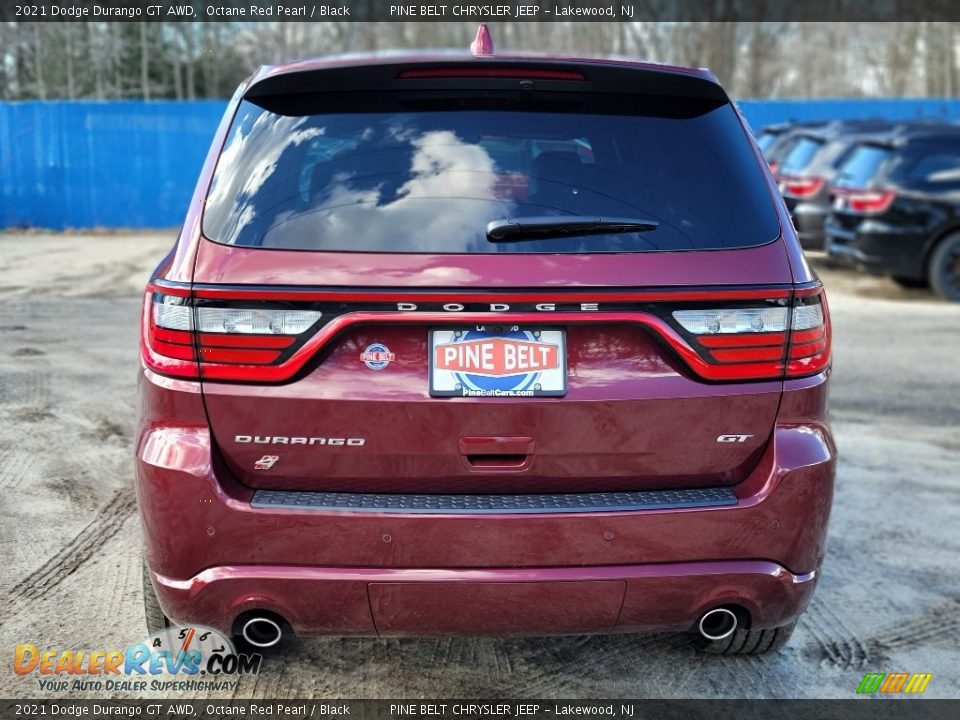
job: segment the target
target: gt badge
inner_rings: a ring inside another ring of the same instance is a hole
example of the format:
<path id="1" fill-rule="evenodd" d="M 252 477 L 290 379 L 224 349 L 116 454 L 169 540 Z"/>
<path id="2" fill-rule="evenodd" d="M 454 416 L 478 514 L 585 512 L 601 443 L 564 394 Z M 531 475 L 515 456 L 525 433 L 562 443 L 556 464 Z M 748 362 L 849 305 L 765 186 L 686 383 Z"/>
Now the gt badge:
<path id="1" fill-rule="evenodd" d="M 280 456 L 270 455 L 265 455 L 255 462 L 254 467 L 255 470 L 270 470 L 278 461 Z"/>
<path id="2" fill-rule="evenodd" d="M 389 351 L 387 347 L 380 343 L 375 343 L 368 346 L 361 354 L 360 358 L 366 365 L 369 369 L 377 371 L 384 369 L 395 359 L 395 354 Z"/>

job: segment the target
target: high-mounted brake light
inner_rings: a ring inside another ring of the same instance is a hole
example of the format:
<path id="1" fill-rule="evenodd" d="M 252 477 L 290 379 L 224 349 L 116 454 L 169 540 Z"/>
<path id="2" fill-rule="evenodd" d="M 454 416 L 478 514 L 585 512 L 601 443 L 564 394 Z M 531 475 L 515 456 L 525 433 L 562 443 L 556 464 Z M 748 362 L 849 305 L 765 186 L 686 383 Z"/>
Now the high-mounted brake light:
<path id="1" fill-rule="evenodd" d="M 477 79 L 492 78 L 542 80 L 582 81 L 587 80 L 584 74 L 576 71 L 556 70 L 543 68 L 505 67 L 442 67 L 413 68 L 402 70 L 397 75 L 397 79 L 419 79 L 452 78 Z"/>
<path id="2" fill-rule="evenodd" d="M 817 177 L 801 178 L 781 177 L 780 182 L 781 192 L 786 196 L 797 198 L 807 198 L 816 195 L 823 187 L 825 183 L 824 178 Z"/>

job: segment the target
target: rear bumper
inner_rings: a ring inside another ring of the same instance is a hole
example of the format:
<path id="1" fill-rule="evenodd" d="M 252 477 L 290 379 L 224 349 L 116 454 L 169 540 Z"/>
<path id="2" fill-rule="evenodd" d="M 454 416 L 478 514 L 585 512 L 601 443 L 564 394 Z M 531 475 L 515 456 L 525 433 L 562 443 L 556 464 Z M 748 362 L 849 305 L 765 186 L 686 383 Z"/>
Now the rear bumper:
<path id="1" fill-rule="evenodd" d="M 735 561 L 626 566 L 474 569 L 334 568 L 288 566 L 243 566 L 211 568 L 184 582 L 153 574 L 152 578 L 165 612 L 179 622 L 204 624 L 229 632 L 236 616 L 251 610 L 269 611 L 283 616 L 297 634 L 329 634 L 342 635 L 533 634 L 603 632 L 656 629 L 688 630 L 707 609 L 727 604 L 742 605 L 749 613 L 754 627 L 771 627 L 787 623 L 804 609 L 813 591 L 817 573 L 795 575 L 776 564 L 764 561 Z"/>
<path id="2" fill-rule="evenodd" d="M 163 610 L 176 622 L 205 624 L 229 633 L 238 614 L 258 608 L 281 614 L 298 633 L 354 634 L 539 633 L 603 632 L 636 629 L 687 629 L 709 607 L 735 603 L 749 610 L 753 627 L 772 627 L 791 621 L 807 604 L 821 563 L 833 491 L 835 448 L 826 423 L 826 375 L 785 383 L 778 423 L 753 473 L 731 488 L 737 503 L 719 506 L 627 511 L 507 514 L 356 512 L 326 508 L 262 507 L 253 504 L 253 491 L 233 480 L 213 449 L 196 384 L 160 378 L 148 372 L 142 377 L 143 408 L 163 415 L 142 417 L 136 457 L 137 488 L 149 567 Z"/>
<path id="3" fill-rule="evenodd" d="M 871 220 L 865 220 L 853 231 L 828 220 L 825 226 L 826 240 L 826 251 L 829 258 L 837 264 L 878 275 L 894 275 L 907 278 L 925 279 L 925 264 L 924 249 L 928 234 L 921 228 L 902 228 Z"/>
<path id="4" fill-rule="evenodd" d="M 799 241 L 804 249 L 820 250 L 824 248 L 826 237 L 824 226 L 830 208 L 810 203 L 798 203 L 791 212 L 792 217 Z"/>

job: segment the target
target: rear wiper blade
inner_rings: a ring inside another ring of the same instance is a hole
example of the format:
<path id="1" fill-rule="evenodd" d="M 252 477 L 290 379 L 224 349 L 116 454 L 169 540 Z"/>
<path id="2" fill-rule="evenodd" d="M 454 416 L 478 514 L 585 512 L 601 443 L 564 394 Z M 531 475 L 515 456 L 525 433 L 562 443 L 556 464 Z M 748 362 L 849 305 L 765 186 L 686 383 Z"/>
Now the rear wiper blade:
<path id="1" fill-rule="evenodd" d="M 660 223 L 655 220 L 639 218 L 587 216 L 569 215 L 571 216 L 534 216 L 493 220 L 487 225 L 486 232 L 487 239 L 491 242 L 516 242 L 530 240 L 599 234 L 645 232 L 656 230 Z"/>

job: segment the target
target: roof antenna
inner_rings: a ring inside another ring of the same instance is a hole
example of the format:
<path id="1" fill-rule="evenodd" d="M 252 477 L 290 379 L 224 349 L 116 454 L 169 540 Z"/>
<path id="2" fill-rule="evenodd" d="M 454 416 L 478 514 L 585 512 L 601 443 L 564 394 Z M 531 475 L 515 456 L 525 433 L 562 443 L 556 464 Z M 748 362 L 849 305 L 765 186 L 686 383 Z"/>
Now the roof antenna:
<path id="1" fill-rule="evenodd" d="M 485 56 L 492 56 L 494 53 L 494 43 L 489 28 L 486 23 L 481 23 L 478 28 L 475 38 L 470 46 L 471 53 L 476 57 Z"/>

